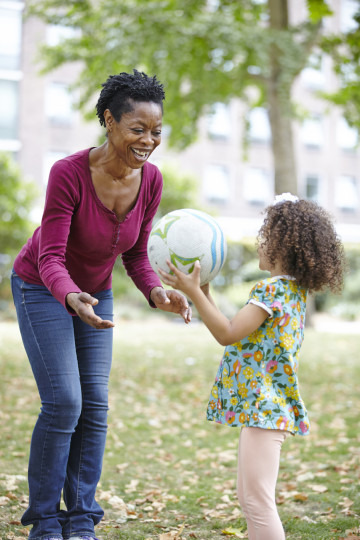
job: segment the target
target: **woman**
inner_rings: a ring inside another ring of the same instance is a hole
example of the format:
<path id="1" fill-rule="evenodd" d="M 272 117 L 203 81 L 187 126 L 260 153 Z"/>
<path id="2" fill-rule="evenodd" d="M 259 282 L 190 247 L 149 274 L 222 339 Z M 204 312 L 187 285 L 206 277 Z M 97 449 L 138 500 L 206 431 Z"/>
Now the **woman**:
<path id="1" fill-rule="evenodd" d="M 146 161 L 161 141 L 164 89 L 156 78 L 134 70 L 133 74 L 122 73 L 111 77 L 104 83 L 97 105 L 97 112 L 100 122 L 107 129 L 107 139 L 102 146 L 83 150 L 55 163 L 50 173 L 42 223 L 16 257 L 12 279 L 12 288 L 21 334 L 39 391 L 42 407 L 32 435 L 29 464 L 29 506 L 22 518 L 23 525 L 33 525 L 29 538 L 33 540 L 95 540 L 94 527 L 102 519 L 103 511 L 95 500 L 96 487 L 100 477 L 107 429 L 108 383 L 112 356 L 113 302 L 111 287 L 112 270 L 116 259 L 120 253 L 128 274 L 153 307 L 181 314 L 186 324 L 192 317 L 186 298 L 181 293 L 163 289 L 147 258 L 147 239 L 161 198 L 162 178 L 159 169 Z M 60 509 L 61 491 L 67 510 Z"/>

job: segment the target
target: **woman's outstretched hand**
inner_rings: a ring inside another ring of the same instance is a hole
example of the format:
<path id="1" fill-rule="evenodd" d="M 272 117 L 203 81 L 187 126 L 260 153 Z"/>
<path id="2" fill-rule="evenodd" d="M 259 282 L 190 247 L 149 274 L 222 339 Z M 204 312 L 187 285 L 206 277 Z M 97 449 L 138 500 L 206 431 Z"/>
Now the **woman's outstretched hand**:
<path id="1" fill-rule="evenodd" d="M 74 310 L 79 317 L 82 321 L 97 329 L 111 328 L 115 326 L 113 322 L 109 320 L 104 320 L 95 314 L 93 307 L 98 304 L 98 300 L 87 293 L 82 292 L 80 293 L 69 293 L 66 297 L 66 301 L 69 307 Z"/>
<path id="2" fill-rule="evenodd" d="M 151 290 L 150 297 L 155 306 L 160 309 L 164 311 L 176 313 L 180 315 L 184 319 L 185 323 L 190 323 L 192 315 L 192 311 L 187 300 L 184 295 L 179 292 L 180 291 L 162 289 L 162 287 L 155 287 Z"/>

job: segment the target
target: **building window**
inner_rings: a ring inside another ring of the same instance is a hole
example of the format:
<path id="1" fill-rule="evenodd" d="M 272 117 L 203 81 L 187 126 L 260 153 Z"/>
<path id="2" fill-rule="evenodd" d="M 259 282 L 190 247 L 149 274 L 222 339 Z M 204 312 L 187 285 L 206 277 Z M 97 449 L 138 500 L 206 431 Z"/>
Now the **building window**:
<path id="1" fill-rule="evenodd" d="M 337 142 L 340 148 L 347 150 L 355 150 L 357 146 L 358 142 L 358 133 L 356 129 L 351 127 L 347 122 L 345 118 L 341 117 L 338 121 L 337 126 L 337 133 L 336 131 L 337 138 Z"/>
<path id="2" fill-rule="evenodd" d="M 18 9 L 10 9 L 0 8 L 0 69 L 5 70 L 16 70 L 20 69 L 21 51 L 22 19 L 22 12 Z"/>
<path id="3" fill-rule="evenodd" d="M 251 204 L 264 205 L 270 202 L 272 196 L 271 175 L 267 170 L 259 168 L 248 168 L 245 173 L 244 177 L 243 192 L 245 200 Z"/>
<path id="4" fill-rule="evenodd" d="M 308 66 L 302 70 L 301 74 L 301 78 L 303 83 L 308 89 L 317 90 L 323 88 L 325 84 L 325 75 L 323 69 L 323 60 L 321 56 L 313 54 L 309 57 Z"/>
<path id="5" fill-rule="evenodd" d="M 48 151 L 45 155 L 43 159 L 43 176 L 42 180 L 44 185 L 47 185 L 49 175 L 51 167 L 52 167 L 55 162 L 65 157 L 70 154 L 69 153 L 61 151 Z"/>
<path id="6" fill-rule="evenodd" d="M 317 175 L 312 175 L 310 174 L 306 176 L 305 181 L 305 198 L 311 201 L 319 202 L 320 183 L 319 178 Z"/>
<path id="7" fill-rule="evenodd" d="M 53 82 L 48 85 L 46 89 L 45 104 L 46 114 L 49 120 L 53 123 L 63 125 L 68 125 L 72 123 L 74 113 L 73 110 L 73 101 L 67 84 Z"/>
<path id="8" fill-rule="evenodd" d="M 322 147 L 324 140 L 322 117 L 317 115 L 315 115 L 310 118 L 305 119 L 302 125 L 301 132 L 301 137 L 302 141 L 305 145 L 309 147 L 318 148 Z"/>
<path id="9" fill-rule="evenodd" d="M 218 204 L 226 204 L 230 197 L 230 178 L 228 168 L 222 165 L 213 164 L 207 166 L 205 170 L 203 189 L 205 198 L 210 202 Z"/>
<path id="10" fill-rule="evenodd" d="M 5 139 L 9 140 L 18 138 L 18 82 L 9 80 L 0 80 L 0 139 Z"/>
<path id="11" fill-rule="evenodd" d="M 248 116 L 249 122 L 249 136 L 252 141 L 257 142 L 269 142 L 271 139 L 271 130 L 267 112 L 265 108 L 260 107 L 256 107 L 250 111 Z"/>
<path id="12" fill-rule="evenodd" d="M 357 181 L 355 177 L 350 176 L 346 175 L 342 175 L 337 179 L 335 187 L 335 201 L 336 205 L 340 210 L 344 211 L 353 212 L 358 210 L 359 204 L 359 198 Z"/>
<path id="13" fill-rule="evenodd" d="M 208 129 L 208 134 L 211 138 L 215 138 L 228 139 L 230 135 L 231 127 L 230 113 L 229 106 L 223 103 L 215 103 L 212 108 L 211 112 L 208 116 L 208 124 L 207 131 Z"/>

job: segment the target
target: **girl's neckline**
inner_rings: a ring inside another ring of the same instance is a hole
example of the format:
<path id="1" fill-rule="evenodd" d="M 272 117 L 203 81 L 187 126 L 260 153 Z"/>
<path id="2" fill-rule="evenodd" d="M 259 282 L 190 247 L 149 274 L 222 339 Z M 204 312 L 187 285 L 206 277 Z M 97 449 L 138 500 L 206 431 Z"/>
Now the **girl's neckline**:
<path id="1" fill-rule="evenodd" d="M 278 275 L 272 276 L 268 279 L 281 279 L 296 280 L 296 278 L 292 276 L 284 274 L 282 274 Z"/>

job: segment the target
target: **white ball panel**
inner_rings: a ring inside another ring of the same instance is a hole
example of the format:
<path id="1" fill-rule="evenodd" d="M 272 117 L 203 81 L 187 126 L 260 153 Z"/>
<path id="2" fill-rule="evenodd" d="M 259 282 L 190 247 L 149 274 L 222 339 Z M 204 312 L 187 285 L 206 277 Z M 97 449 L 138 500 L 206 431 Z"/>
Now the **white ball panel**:
<path id="1" fill-rule="evenodd" d="M 148 245 L 148 254 L 151 265 L 156 272 L 159 266 L 168 272 L 168 267 L 165 261 L 168 257 L 178 268 L 186 273 L 190 271 L 193 267 L 195 260 L 200 260 L 201 268 L 201 285 L 211 281 L 219 272 L 226 258 L 226 242 L 222 231 L 218 223 L 209 215 L 200 211 L 189 209 L 182 209 L 169 213 L 156 223 L 151 232 Z"/>

